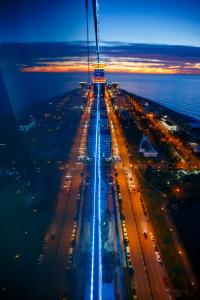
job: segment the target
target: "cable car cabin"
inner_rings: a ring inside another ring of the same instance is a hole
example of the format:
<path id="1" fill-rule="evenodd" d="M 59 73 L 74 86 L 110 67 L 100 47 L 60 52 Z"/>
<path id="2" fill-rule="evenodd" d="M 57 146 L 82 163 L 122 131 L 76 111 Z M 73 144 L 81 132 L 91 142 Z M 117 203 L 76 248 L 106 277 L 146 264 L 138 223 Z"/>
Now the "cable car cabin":
<path id="1" fill-rule="evenodd" d="M 103 63 L 98 63 L 94 64 L 94 70 L 92 82 L 95 83 L 106 83 L 105 73 L 104 68 L 105 67 Z"/>

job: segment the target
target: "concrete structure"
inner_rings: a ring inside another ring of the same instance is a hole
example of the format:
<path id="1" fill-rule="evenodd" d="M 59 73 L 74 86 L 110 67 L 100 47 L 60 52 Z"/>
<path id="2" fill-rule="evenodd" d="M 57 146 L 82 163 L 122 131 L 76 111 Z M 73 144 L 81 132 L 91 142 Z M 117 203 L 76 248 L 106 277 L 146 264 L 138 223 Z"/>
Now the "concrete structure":
<path id="1" fill-rule="evenodd" d="M 96 63 L 95 65 L 94 63 L 93 69 L 94 67 L 94 71 L 92 81 L 94 83 L 104 83 L 102 84 L 106 83 L 105 73 L 104 69 L 105 65 L 102 63 Z"/>
<path id="2" fill-rule="evenodd" d="M 166 129 L 171 132 L 177 132 L 179 129 L 177 125 L 170 120 L 166 118 L 162 118 L 160 122 L 161 125 Z"/>
<path id="3" fill-rule="evenodd" d="M 139 152 L 144 153 L 142 154 L 146 157 L 157 157 L 158 155 L 158 153 L 153 147 L 146 136 L 143 136 L 139 147 Z"/>
<path id="4" fill-rule="evenodd" d="M 119 94 L 120 94 L 120 90 L 119 83 L 117 82 L 112 82 L 111 86 L 112 96 L 115 97 Z"/>

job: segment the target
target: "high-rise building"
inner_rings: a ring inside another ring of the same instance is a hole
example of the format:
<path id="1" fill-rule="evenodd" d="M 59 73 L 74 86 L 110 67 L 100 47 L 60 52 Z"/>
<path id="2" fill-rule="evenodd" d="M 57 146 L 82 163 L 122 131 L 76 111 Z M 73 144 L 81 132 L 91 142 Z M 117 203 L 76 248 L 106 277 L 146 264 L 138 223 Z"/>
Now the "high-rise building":
<path id="1" fill-rule="evenodd" d="M 120 94 L 120 87 L 118 82 L 112 82 L 111 86 L 112 96 L 115 97 L 119 94 Z"/>

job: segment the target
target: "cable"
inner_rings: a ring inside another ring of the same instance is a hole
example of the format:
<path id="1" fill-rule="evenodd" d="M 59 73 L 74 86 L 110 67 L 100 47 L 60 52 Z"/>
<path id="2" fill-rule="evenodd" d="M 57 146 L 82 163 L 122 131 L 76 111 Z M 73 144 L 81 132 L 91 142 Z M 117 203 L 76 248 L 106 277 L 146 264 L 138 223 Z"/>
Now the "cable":
<path id="1" fill-rule="evenodd" d="M 88 0 L 85 0 L 86 17 L 86 22 L 87 38 L 87 51 L 88 67 L 88 83 L 90 83 L 90 67 L 89 69 L 90 65 L 90 57 L 89 42 L 89 21 L 88 14 L 89 16 L 88 11 L 89 11 L 88 8 Z"/>
<path id="2" fill-rule="evenodd" d="M 97 61 L 99 65 L 99 4 L 98 0 L 94 0 L 92 1 L 93 5 L 93 13 L 94 23 L 95 31 L 96 47 L 96 51 Z"/>

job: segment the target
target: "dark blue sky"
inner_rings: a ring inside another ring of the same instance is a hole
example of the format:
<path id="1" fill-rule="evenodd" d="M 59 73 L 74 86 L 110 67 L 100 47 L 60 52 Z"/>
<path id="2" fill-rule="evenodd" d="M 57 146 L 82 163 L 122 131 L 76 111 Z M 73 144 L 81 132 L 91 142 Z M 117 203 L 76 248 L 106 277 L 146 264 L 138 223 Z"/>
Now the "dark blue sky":
<path id="1" fill-rule="evenodd" d="M 99 0 L 100 4 L 100 21 L 101 25 L 100 32 L 100 37 L 102 41 L 118 41 L 138 43 L 171 44 L 200 46 L 200 0 L 152 0 L 142 0 L 138 1 L 130 0 Z M 85 40 L 85 21 L 84 0 L 59 0 L 55 1 L 45 0 L 18 0 L 16 1 L 0 0 L 0 42 L 25 41 L 64 41 Z M 90 20 L 90 27 L 92 32 L 92 20 Z"/>

